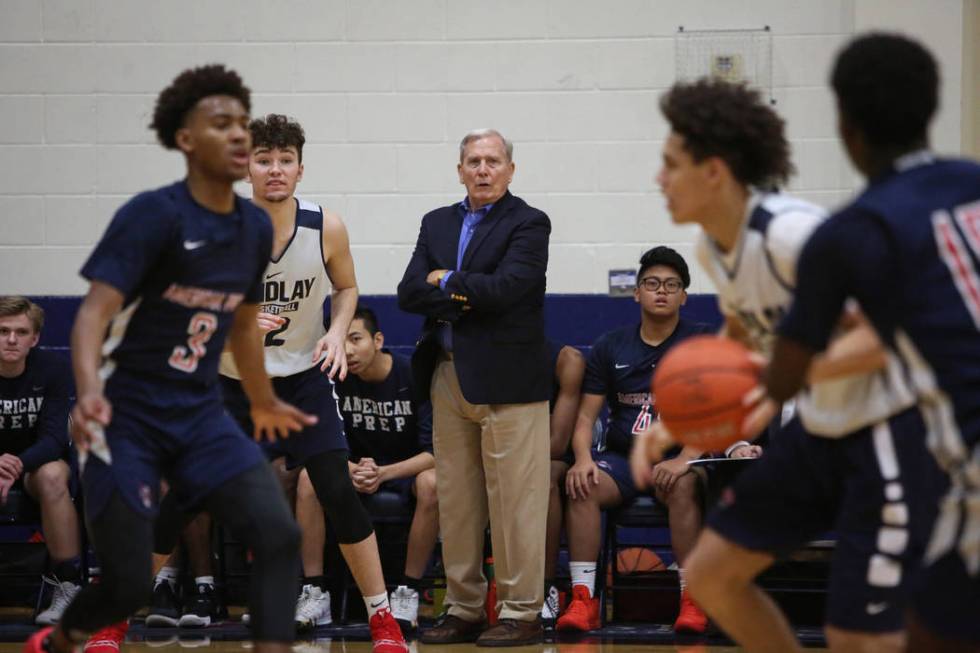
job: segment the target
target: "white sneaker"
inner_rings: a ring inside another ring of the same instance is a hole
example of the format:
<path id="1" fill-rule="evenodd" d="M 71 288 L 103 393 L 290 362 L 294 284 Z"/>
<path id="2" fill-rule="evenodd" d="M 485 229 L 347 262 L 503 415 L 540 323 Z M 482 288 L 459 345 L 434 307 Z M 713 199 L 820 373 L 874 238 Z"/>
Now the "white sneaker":
<path id="1" fill-rule="evenodd" d="M 417 623 L 419 600 L 419 593 L 401 584 L 390 594 L 390 603 L 392 615 L 403 629 L 413 629 L 417 627 Z"/>
<path id="2" fill-rule="evenodd" d="M 58 582 L 56 578 L 50 578 L 43 575 L 43 582 L 53 586 L 52 600 L 48 608 L 36 616 L 35 623 L 39 625 L 53 625 L 59 622 L 64 611 L 71 602 L 75 595 L 80 591 L 81 587 L 70 582 Z"/>
<path id="3" fill-rule="evenodd" d="M 541 613 L 541 619 L 547 623 L 552 623 L 558 618 L 560 610 L 560 595 L 558 590 L 553 584 L 545 595 Z"/>
<path id="4" fill-rule="evenodd" d="M 328 592 L 324 592 L 318 587 L 307 584 L 303 588 L 297 602 L 295 617 L 296 628 L 314 628 L 318 626 L 330 624 L 332 620 L 330 605 L 330 596 Z"/>

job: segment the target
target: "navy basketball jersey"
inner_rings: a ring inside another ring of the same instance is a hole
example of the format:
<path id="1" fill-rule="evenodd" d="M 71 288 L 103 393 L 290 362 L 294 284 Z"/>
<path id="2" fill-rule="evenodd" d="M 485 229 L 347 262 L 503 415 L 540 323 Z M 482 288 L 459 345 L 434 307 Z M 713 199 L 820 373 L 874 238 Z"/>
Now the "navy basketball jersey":
<path id="1" fill-rule="evenodd" d="M 319 205 L 294 197 L 297 206 L 293 236 L 278 259 L 271 260 L 265 270 L 261 310 L 285 318 L 284 324 L 265 335 L 265 368 L 270 377 L 284 377 L 306 371 L 318 363 L 312 358 L 317 342 L 325 335 L 324 316 L 324 303 L 330 294 L 331 286 L 324 262 L 322 241 L 323 211 Z M 220 374 L 236 379 L 240 377 L 229 351 L 221 360 Z"/>
<path id="2" fill-rule="evenodd" d="M 928 444 L 940 463 L 951 475 L 954 495 L 974 494 L 980 491 L 980 223 L 980 164 L 957 160 L 936 160 L 925 151 L 900 158 L 892 171 L 871 182 L 865 192 L 817 231 L 801 256 L 799 296 L 781 329 L 785 336 L 821 351 L 826 345 L 844 297 L 853 292 L 886 342 L 892 345 L 906 366 L 928 426 Z M 946 501 L 929 554 L 933 558 L 953 548 L 961 529 L 957 501 Z M 963 537 L 980 538 L 980 503 L 973 500 Z M 974 544 L 963 554 L 972 573 L 980 570 L 980 551 Z"/>
<path id="3" fill-rule="evenodd" d="M 681 319 L 672 334 L 658 346 L 651 346 L 641 339 L 639 323 L 619 328 L 602 335 L 595 343 L 588 357 L 582 392 L 605 396 L 609 411 L 609 415 L 605 437 L 605 449 L 626 455 L 630 452 L 634 436 L 646 430 L 656 417 L 655 398 L 651 396 L 651 380 L 657 363 L 670 348 L 688 337 L 711 332 L 711 326 Z"/>
<path id="4" fill-rule="evenodd" d="M 237 196 L 231 214 L 217 214 L 195 203 L 184 181 L 136 195 L 118 210 L 99 243 L 80 272 L 85 278 L 110 285 L 124 294 L 124 309 L 112 319 L 103 349 L 102 378 L 107 378 L 117 367 L 150 377 L 192 381 L 208 385 L 216 382 L 219 360 L 235 310 L 241 302 L 258 303 L 262 297 L 262 276 L 272 247 L 272 225 L 265 211 Z"/>

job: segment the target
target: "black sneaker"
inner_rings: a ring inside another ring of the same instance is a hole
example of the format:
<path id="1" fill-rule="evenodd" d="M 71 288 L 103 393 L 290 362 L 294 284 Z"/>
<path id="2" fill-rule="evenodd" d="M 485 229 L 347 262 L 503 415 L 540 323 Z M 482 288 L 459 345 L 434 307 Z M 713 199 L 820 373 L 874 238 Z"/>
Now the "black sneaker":
<path id="1" fill-rule="evenodd" d="M 205 627 L 219 620 L 220 614 L 218 602 L 215 595 L 214 585 L 198 584 L 196 593 L 187 598 L 183 613 L 179 620 L 179 626 L 192 628 Z"/>
<path id="2" fill-rule="evenodd" d="M 177 627 L 180 617 L 180 608 L 178 600 L 170 583 L 162 579 L 155 584 L 152 597 L 151 606 L 145 621 L 146 627 Z"/>

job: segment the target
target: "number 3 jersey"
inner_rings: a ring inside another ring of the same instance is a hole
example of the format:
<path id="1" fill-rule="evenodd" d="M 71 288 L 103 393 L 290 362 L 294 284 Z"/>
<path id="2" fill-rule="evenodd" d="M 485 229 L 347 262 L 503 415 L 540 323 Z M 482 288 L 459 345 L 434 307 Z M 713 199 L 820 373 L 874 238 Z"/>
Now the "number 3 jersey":
<path id="1" fill-rule="evenodd" d="M 263 277 L 261 311 L 282 317 L 286 320 L 281 326 L 265 334 L 265 367 L 269 377 L 285 377 L 305 371 L 319 363 L 312 358 L 318 341 L 325 335 L 323 307 L 332 286 L 326 270 L 322 245 L 323 212 L 321 207 L 305 200 L 294 198 L 297 204 L 294 232 L 285 249 L 278 258 L 269 261 Z M 240 380 L 233 358 L 228 351 L 221 359 L 220 374 Z"/>
<path id="2" fill-rule="evenodd" d="M 263 271 L 271 251 L 273 234 L 270 219 L 262 209 L 237 196 L 233 212 L 220 215 L 195 203 L 183 181 L 135 196 L 118 210 L 106 231 L 80 272 L 89 281 L 106 283 L 124 294 L 123 309 L 112 319 L 103 348 L 102 378 L 107 378 L 118 367 L 145 376 L 210 385 L 216 381 L 220 356 L 236 309 L 241 302 L 258 303 L 261 299 Z"/>

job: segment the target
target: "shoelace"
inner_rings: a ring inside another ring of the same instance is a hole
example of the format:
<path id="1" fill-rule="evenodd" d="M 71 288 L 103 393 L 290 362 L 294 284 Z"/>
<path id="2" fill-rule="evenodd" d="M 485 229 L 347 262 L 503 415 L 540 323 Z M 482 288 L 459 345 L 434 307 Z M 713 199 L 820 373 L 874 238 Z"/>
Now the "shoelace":
<path id="1" fill-rule="evenodd" d="M 324 605 L 324 595 L 315 596 L 311 589 L 304 585 L 303 591 L 297 603 L 297 619 L 304 620 L 311 620 L 320 614 Z"/>

